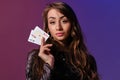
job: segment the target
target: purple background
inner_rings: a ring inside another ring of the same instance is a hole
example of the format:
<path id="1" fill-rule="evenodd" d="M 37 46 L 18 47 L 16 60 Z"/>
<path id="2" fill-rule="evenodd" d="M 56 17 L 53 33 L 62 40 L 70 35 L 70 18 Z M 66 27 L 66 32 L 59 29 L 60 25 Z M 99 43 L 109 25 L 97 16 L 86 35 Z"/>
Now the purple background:
<path id="1" fill-rule="evenodd" d="M 100 80 L 120 80 L 119 74 L 120 70 L 120 53 L 120 35 L 120 4 L 119 6 L 120 1 L 118 0 L 60 0 L 58 1 L 63 1 L 68 3 L 74 10 L 78 18 L 84 33 L 85 39 L 90 52 L 95 56 L 97 62 L 98 68 L 99 73 L 102 79 Z M 28 42 L 27 41 L 31 29 L 32 29 L 37 25 L 41 26 L 42 28 L 42 22 L 41 13 L 45 5 L 46 4 L 51 1 L 56 1 L 54 0 L 0 0 L 0 51 L 0 80 L 25 80 L 25 70 L 27 54 L 30 51 L 34 48 L 40 47 L 36 45 Z"/>

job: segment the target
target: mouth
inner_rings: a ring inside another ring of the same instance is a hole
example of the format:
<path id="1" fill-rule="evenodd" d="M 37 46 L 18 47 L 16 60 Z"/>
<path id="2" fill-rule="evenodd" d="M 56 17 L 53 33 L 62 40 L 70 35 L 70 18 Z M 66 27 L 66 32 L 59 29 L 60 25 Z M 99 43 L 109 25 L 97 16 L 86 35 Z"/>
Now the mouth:
<path id="1" fill-rule="evenodd" d="M 64 33 L 56 33 L 56 36 L 60 37 L 64 35 Z"/>

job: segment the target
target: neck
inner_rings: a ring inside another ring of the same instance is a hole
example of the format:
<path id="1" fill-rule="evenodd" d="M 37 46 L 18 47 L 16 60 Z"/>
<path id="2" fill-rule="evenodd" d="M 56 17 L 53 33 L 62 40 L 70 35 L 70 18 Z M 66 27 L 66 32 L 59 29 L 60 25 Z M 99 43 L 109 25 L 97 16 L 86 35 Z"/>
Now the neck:
<path id="1" fill-rule="evenodd" d="M 63 47 L 67 47 L 65 48 L 69 47 L 70 43 L 70 39 L 67 39 L 63 41 L 56 41 Z"/>

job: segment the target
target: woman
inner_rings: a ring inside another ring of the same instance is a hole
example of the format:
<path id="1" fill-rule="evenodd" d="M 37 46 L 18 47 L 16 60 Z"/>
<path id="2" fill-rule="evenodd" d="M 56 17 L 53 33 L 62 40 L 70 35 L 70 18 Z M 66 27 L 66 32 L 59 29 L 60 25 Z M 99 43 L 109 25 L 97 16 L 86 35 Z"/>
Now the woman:
<path id="1" fill-rule="evenodd" d="M 40 41 L 42 42 L 40 48 L 35 50 L 33 50 L 29 53 L 27 66 L 26 67 L 26 79 L 29 80 L 99 80 L 96 63 L 94 57 L 91 55 L 90 55 L 84 42 L 84 41 L 81 29 L 75 14 L 70 6 L 63 2 L 55 2 L 50 4 L 45 8 L 45 9 L 43 13 L 44 26 L 44 30 L 50 35 L 49 39 L 45 42 L 44 38 Z"/>

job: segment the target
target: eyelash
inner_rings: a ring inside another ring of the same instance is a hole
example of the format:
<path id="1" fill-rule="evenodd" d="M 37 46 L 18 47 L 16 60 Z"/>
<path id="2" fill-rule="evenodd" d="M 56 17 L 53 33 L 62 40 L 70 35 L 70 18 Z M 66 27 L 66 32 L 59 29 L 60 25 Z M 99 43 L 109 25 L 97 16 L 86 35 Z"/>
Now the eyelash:
<path id="1" fill-rule="evenodd" d="M 64 20 L 61 22 L 66 23 L 68 22 L 68 20 Z"/>
<path id="2" fill-rule="evenodd" d="M 60 22 L 65 23 L 69 22 L 67 21 L 69 20 L 63 20 Z M 51 24 L 55 24 L 55 21 L 50 21 L 52 22 L 48 22 Z"/>
<path id="3" fill-rule="evenodd" d="M 55 24 L 55 22 L 53 21 L 51 21 L 50 24 Z"/>

